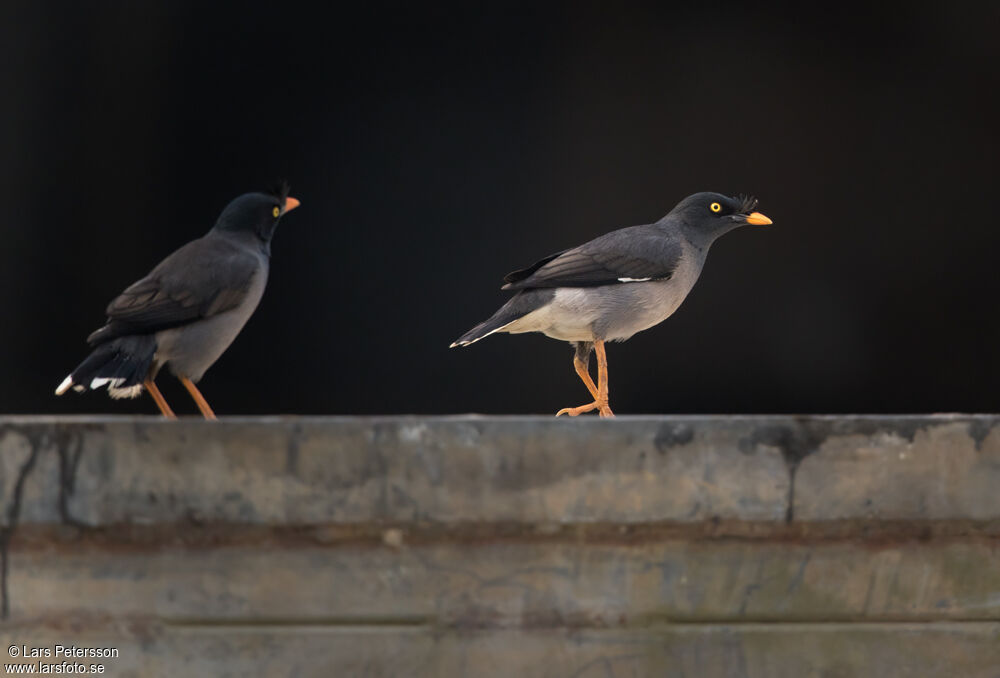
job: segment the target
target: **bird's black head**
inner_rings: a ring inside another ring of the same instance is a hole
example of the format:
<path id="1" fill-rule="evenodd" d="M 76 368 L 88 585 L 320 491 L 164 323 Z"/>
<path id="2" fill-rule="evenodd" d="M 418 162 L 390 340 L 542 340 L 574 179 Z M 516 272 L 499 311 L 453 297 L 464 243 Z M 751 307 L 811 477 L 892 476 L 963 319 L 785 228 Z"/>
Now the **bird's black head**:
<path id="1" fill-rule="evenodd" d="M 246 193 L 234 199 L 228 204 L 219 217 L 213 230 L 224 232 L 246 234 L 255 236 L 268 246 L 278 222 L 285 213 L 297 207 L 300 203 L 297 199 L 288 196 L 289 186 L 283 183 L 270 193 Z"/>
<path id="2" fill-rule="evenodd" d="M 767 225 L 772 223 L 770 219 L 755 210 L 757 201 L 751 196 L 728 197 L 714 192 L 702 192 L 691 195 L 684 199 L 665 217 L 665 221 L 680 221 L 689 235 L 694 239 L 709 244 L 724 233 L 743 225 Z"/>

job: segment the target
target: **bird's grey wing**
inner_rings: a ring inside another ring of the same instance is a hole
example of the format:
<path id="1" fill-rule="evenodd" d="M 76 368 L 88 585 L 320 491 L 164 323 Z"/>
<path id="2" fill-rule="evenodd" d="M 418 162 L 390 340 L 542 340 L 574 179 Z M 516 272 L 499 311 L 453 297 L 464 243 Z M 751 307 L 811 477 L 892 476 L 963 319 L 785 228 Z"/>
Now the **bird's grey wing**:
<path id="1" fill-rule="evenodd" d="M 106 309 L 108 323 L 88 338 L 91 343 L 98 343 L 127 334 L 147 334 L 187 324 L 237 307 L 247 295 L 253 277 L 261 264 L 253 254 L 223 240 L 203 238 L 187 244 L 166 258 L 145 277 L 130 286 L 111 302 Z"/>
<path id="2" fill-rule="evenodd" d="M 515 283 L 528 278 L 542 267 L 570 250 L 563 250 L 543 258 L 526 268 L 517 270 L 507 274 L 504 278 L 504 283 Z"/>
<path id="3" fill-rule="evenodd" d="M 614 231 L 575 248 L 551 256 L 526 269 L 511 273 L 505 279 L 504 289 L 515 289 L 566 287 L 586 287 L 668 279 L 672 276 L 683 253 L 679 242 L 648 226 L 639 226 Z"/>

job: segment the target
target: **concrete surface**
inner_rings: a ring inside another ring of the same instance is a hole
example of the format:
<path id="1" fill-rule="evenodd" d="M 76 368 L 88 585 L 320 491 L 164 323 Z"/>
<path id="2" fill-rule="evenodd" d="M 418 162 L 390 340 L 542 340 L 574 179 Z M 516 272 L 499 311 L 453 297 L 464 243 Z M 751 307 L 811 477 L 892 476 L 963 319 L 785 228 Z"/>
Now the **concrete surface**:
<path id="1" fill-rule="evenodd" d="M 25 650 L 70 645 L 118 648 L 120 657 L 103 660 L 107 675 L 488 676 L 970 676 L 1000 678 L 1000 417 L 946 415 L 930 417 L 621 417 L 613 421 L 512 417 L 259 418 L 169 422 L 153 418 L 78 418 L 0 417 L 0 555 L 3 614 L 0 638 Z"/>

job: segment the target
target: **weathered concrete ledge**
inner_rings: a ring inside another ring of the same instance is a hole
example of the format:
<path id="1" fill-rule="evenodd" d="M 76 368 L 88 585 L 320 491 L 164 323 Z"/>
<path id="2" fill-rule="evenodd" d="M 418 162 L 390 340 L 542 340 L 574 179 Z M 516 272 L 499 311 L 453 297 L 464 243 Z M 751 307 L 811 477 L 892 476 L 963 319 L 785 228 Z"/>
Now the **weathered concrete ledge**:
<path id="1" fill-rule="evenodd" d="M 214 423 L 193 419 L 0 417 L 0 486 L 3 621 L 0 642 L 114 645 L 128 650 L 128 659 L 107 663 L 111 675 L 413 675 L 428 676 L 697 675 L 701 676 L 928 675 L 998 676 L 1000 649 L 1000 416 L 943 415 L 911 417 L 620 417 L 613 421 L 517 417 L 233 418 Z"/>
<path id="2" fill-rule="evenodd" d="M 856 519 L 910 521 L 1000 521 L 1000 417 L 945 415 L 903 417 L 713 417 L 621 417 L 613 421 L 518 417 L 235 418 L 213 423 L 192 419 L 173 423 L 154 418 L 90 418 L 0 417 L 0 496 L 9 505 L 22 483 L 17 517 L 21 523 L 52 524 L 69 522 L 85 526 L 191 522 L 245 524 L 300 525 L 384 522 L 557 524 L 578 523 L 648 524 L 670 521 L 818 522 Z"/>

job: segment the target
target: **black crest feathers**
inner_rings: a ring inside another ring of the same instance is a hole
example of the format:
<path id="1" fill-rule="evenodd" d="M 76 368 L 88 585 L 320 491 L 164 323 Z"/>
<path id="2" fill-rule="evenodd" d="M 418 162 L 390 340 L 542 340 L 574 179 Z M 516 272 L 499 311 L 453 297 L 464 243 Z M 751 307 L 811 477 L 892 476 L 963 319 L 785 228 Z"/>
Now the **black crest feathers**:
<path id="1" fill-rule="evenodd" d="M 282 204 L 285 202 L 290 191 L 290 184 L 285 180 L 283 179 L 278 181 L 274 184 L 269 192 L 269 194 L 279 198 Z"/>
<path id="2" fill-rule="evenodd" d="M 741 194 L 735 198 L 741 202 L 740 213 L 748 214 L 754 211 L 758 203 L 757 199 L 750 195 Z"/>

